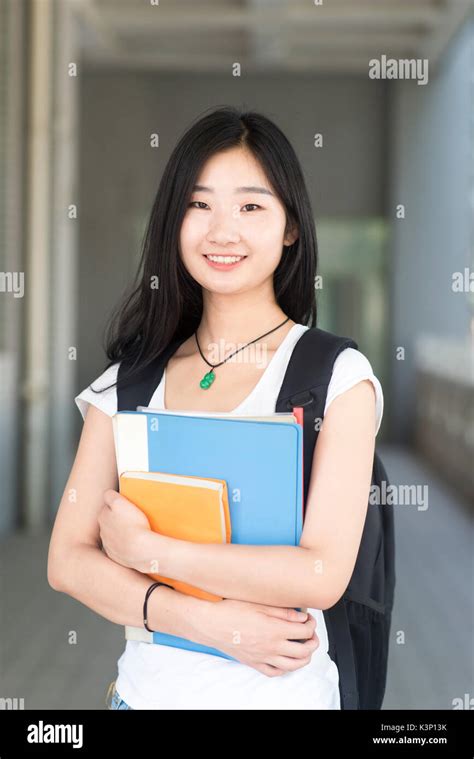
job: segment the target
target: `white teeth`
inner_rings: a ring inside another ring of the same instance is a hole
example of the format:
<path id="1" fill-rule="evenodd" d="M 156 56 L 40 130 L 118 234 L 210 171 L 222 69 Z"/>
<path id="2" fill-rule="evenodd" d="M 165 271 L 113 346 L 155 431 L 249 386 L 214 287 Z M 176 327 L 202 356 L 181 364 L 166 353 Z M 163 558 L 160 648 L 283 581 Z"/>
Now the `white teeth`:
<path id="1" fill-rule="evenodd" d="M 241 260 L 244 257 L 228 256 L 216 256 L 208 255 L 207 258 L 212 261 L 218 263 L 223 263 L 225 264 L 234 263 Z"/>

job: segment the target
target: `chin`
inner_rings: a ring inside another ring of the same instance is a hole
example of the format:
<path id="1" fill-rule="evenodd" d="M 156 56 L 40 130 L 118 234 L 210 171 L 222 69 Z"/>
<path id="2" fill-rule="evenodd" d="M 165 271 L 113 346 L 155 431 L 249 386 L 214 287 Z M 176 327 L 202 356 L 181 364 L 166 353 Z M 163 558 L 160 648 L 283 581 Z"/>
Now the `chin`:
<path id="1" fill-rule="evenodd" d="M 241 283 L 235 282 L 231 282 L 225 283 L 221 282 L 217 282 L 214 280 L 208 280 L 201 283 L 203 288 L 210 292 L 218 294 L 231 294 L 241 292 L 246 290 L 251 289 L 251 286 L 242 282 Z"/>
<path id="2" fill-rule="evenodd" d="M 191 277 L 204 288 L 211 291 L 226 293 L 240 290 L 245 284 L 245 289 L 252 287 L 251 283 L 246 282 L 246 280 L 237 269 L 233 271 L 220 271 L 211 269 L 206 262 L 204 262 L 205 270 L 200 267 L 186 267 Z"/>

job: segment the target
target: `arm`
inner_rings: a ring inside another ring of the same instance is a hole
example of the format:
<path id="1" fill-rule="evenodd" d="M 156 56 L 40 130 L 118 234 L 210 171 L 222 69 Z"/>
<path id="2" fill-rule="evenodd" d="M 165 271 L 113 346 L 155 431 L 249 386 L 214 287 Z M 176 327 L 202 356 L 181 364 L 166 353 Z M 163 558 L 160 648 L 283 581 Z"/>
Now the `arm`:
<path id="1" fill-rule="evenodd" d="M 152 582 L 152 578 L 146 577 L 131 566 L 123 566 L 107 556 L 100 547 L 101 528 L 108 523 L 108 508 L 103 506 L 105 490 L 118 486 L 111 418 L 92 406 L 87 413 L 76 457 L 57 514 L 50 543 L 48 559 L 48 581 L 53 588 L 70 595 L 107 619 L 121 625 L 143 626 L 142 614 L 145 592 Z M 319 643 L 315 630 L 315 619 L 310 617 L 305 621 L 292 609 L 249 604 L 243 601 L 228 600 L 218 603 L 198 599 L 165 587 L 157 587 L 149 597 L 148 614 L 150 628 L 215 647 L 268 676 L 277 676 L 306 666 Z M 136 542 L 137 532 L 149 531 L 149 524 L 142 512 L 126 501 L 125 518 L 115 536 L 124 556 Z"/>
<path id="2" fill-rule="evenodd" d="M 110 559 L 97 547 L 84 544 L 71 549 L 66 560 L 66 565 L 62 567 L 62 581 L 50 581 L 50 585 L 56 590 L 66 593 L 110 621 L 120 625 L 143 627 L 143 606 L 146 590 L 153 583 L 153 579 L 145 576 L 137 571 L 120 566 Z M 154 590 L 148 601 L 148 625 L 151 629 L 178 636 L 206 644 L 208 639 L 204 632 L 205 617 L 211 614 L 210 602 L 191 597 L 163 586 Z"/>
<path id="3" fill-rule="evenodd" d="M 48 581 L 52 588 L 70 595 L 110 621 L 122 625 L 143 626 L 142 612 L 146 589 L 154 581 L 135 570 L 119 565 L 105 555 L 100 548 L 98 514 L 103 506 L 103 494 L 106 489 L 117 485 L 114 446 L 111 419 L 92 405 L 87 413 L 76 457 L 57 514 L 49 547 L 48 564 Z M 165 587 L 158 587 L 149 598 L 148 606 L 149 628 L 205 643 L 203 625 L 210 612 L 210 602 L 188 596 Z"/>
<path id="4" fill-rule="evenodd" d="M 137 543 L 140 559 L 135 567 L 143 571 L 158 562 L 160 574 L 190 583 L 224 597 L 279 606 L 294 606 L 326 609 L 335 604 L 347 587 L 356 561 L 367 510 L 375 443 L 375 392 L 371 382 L 365 379 L 335 399 L 329 407 L 315 448 L 304 527 L 299 546 L 256 546 L 229 544 L 201 544 L 173 539 L 150 531 L 141 532 Z"/>

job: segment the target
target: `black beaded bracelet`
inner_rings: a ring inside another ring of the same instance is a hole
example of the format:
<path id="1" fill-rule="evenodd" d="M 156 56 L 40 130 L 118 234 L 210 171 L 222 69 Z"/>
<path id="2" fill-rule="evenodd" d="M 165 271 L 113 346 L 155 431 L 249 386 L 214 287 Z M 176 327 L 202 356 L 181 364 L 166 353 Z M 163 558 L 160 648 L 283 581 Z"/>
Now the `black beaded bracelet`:
<path id="1" fill-rule="evenodd" d="M 144 627 L 150 632 L 156 632 L 150 629 L 147 624 L 148 619 L 147 616 L 147 607 L 148 599 L 152 592 L 155 588 L 161 585 L 166 585 L 164 586 L 169 587 L 174 590 L 175 589 L 165 583 L 157 581 L 150 586 L 149 587 L 146 592 L 143 608 L 143 619 Z"/>

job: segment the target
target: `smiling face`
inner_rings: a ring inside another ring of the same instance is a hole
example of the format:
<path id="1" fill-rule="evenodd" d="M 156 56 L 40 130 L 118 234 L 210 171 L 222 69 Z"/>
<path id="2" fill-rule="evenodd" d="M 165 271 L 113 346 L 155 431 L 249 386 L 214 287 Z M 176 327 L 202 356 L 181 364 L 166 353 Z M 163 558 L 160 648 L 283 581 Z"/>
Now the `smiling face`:
<path id="1" fill-rule="evenodd" d="M 260 164 L 247 149 L 238 147 L 215 154 L 207 161 L 199 175 L 183 220 L 180 235 L 181 257 L 190 275 L 204 288 L 210 291 L 222 293 L 234 293 L 257 287 L 273 276 L 281 258 L 283 245 L 291 245 L 297 237 L 296 233 L 284 235 L 286 220 L 284 207 L 270 185 Z"/>

